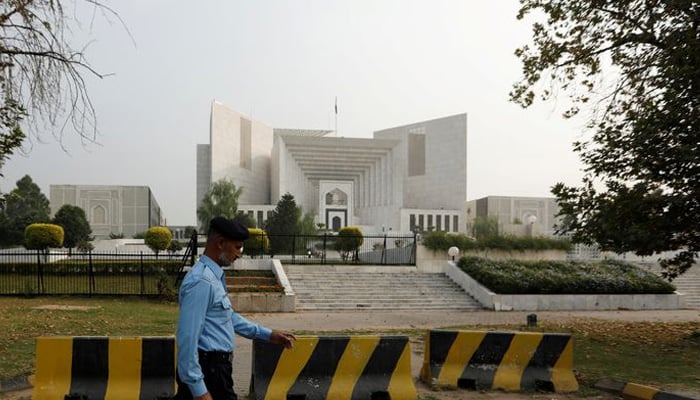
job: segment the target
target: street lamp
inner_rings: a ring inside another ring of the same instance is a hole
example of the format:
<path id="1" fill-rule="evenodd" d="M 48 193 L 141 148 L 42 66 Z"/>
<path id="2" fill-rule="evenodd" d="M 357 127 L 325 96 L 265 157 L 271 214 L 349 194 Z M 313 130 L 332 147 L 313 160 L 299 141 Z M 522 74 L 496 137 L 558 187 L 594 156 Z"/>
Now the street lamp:
<path id="1" fill-rule="evenodd" d="M 453 262 L 454 261 L 456 256 L 459 254 L 459 248 L 455 246 L 453 246 L 448 249 L 448 254 L 451 258 Z"/>

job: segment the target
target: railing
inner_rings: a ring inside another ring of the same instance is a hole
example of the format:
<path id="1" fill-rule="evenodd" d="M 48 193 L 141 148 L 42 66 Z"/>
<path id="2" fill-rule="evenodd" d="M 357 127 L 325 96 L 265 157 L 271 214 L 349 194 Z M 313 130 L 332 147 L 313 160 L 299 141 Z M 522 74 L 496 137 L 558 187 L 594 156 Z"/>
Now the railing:
<path id="1" fill-rule="evenodd" d="M 53 251 L 17 251 L 0 253 L 0 295 L 125 295 L 158 296 L 172 291 L 174 281 L 180 265 L 179 256 L 174 257 L 166 254 L 157 255 L 150 253 L 89 252 L 81 253 L 73 251 L 70 255 L 66 251 L 55 250 Z"/>
<path id="2" fill-rule="evenodd" d="M 383 265 L 415 265 L 416 256 L 416 235 L 387 235 L 341 236 L 334 234 L 324 234 L 322 235 L 267 235 L 269 245 L 261 246 L 265 241 L 252 236 L 245 244 L 245 255 L 255 258 L 279 258 L 283 263 L 300 264 L 360 264 Z"/>
<path id="3" fill-rule="evenodd" d="M 151 296 L 172 295 L 184 275 L 185 268 L 194 264 L 204 242 L 195 232 L 184 250 L 176 254 L 143 252 L 95 251 L 85 253 L 73 251 L 53 249 L 48 251 L 24 250 L 0 250 L 0 295 L 128 295 Z M 275 258 L 290 264 L 360 264 L 383 265 L 415 265 L 416 255 L 416 237 L 412 235 L 394 235 L 340 236 L 332 234 L 318 235 L 268 235 L 268 242 L 257 237 L 252 237 L 245 243 L 244 258 Z"/>

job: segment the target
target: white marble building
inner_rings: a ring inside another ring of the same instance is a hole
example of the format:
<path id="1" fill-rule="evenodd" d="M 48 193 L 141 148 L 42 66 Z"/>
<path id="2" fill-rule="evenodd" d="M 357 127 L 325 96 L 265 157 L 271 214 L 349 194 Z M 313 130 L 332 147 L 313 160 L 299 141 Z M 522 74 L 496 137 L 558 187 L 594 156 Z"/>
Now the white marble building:
<path id="1" fill-rule="evenodd" d="M 479 217 L 492 217 L 497 219 L 500 233 L 517 235 L 542 236 L 556 236 L 556 226 L 558 222 L 556 215 L 560 210 L 554 197 L 528 197 L 506 196 L 488 196 L 479 199 L 468 201 L 466 208 L 466 222 L 468 227 L 473 226 L 474 220 Z"/>
<path id="2" fill-rule="evenodd" d="M 108 239 L 110 234 L 123 234 L 125 238 L 132 238 L 135 234 L 143 232 L 153 226 L 158 226 L 165 223 L 160 208 L 149 186 L 88 185 L 49 185 L 51 216 L 55 214 L 63 205 L 68 204 L 80 207 L 84 210 L 94 236 L 98 239 Z"/>
<path id="3" fill-rule="evenodd" d="M 361 226 L 365 232 L 408 232 L 418 227 L 455 232 L 466 232 L 465 208 L 467 189 L 467 117 L 462 114 L 376 131 L 371 138 L 339 138 L 333 131 L 274 128 L 251 119 L 215 101 L 211 108 L 210 143 L 197 145 L 197 198 L 199 203 L 212 183 L 225 177 L 243 189 L 238 208 L 249 213 L 260 223 L 265 220 L 283 194 L 290 192 L 305 212 L 313 212 L 317 223 L 322 223 L 334 230 L 350 225 Z"/>

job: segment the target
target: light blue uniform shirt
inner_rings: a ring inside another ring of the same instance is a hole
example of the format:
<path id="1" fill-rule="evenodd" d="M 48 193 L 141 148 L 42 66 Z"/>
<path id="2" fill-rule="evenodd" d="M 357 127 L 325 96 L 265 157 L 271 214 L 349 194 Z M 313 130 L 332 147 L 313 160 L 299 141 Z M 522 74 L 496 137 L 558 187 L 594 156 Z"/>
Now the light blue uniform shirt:
<path id="1" fill-rule="evenodd" d="M 224 271 L 207 256 L 202 255 L 185 277 L 180 288 L 179 297 L 179 315 L 177 333 L 178 352 L 177 356 L 178 374 L 183 383 L 188 385 L 193 396 L 200 396 L 207 392 L 198 358 L 198 350 L 232 352 L 235 344 L 235 333 L 250 339 L 259 339 L 269 341 L 271 334 L 270 329 L 248 321 L 233 310 L 225 288 Z"/>

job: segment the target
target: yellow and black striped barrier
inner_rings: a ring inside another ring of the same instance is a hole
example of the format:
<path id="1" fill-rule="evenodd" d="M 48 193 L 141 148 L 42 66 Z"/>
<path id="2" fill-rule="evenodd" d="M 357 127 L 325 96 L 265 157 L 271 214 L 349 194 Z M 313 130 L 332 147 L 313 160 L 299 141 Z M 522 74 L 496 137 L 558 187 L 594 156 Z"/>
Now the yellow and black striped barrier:
<path id="1" fill-rule="evenodd" d="M 285 349 L 281 346 L 255 340 L 253 347 L 253 365 L 250 393 L 257 400 L 294 399 L 314 400 L 319 399 L 383 399 L 400 400 L 407 399 L 416 400 L 417 394 L 411 373 L 410 359 L 411 355 L 407 336 L 307 336 L 298 337 L 293 349 Z"/>
<path id="2" fill-rule="evenodd" d="M 430 330 L 426 335 L 424 359 L 420 378 L 426 383 L 434 387 L 455 388 L 466 388 L 476 390 L 499 389 L 509 391 L 534 390 L 545 390 L 559 392 L 571 392 L 579 390 L 573 371 L 573 342 L 570 334 L 531 333 L 527 332 L 492 332 L 470 331 Z"/>
<path id="3" fill-rule="evenodd" d="M 175 388 L 175 337 L 39 337 L 36 341 L 36 370 L 33 399 L 156 399 L 173 397 Z"/>

